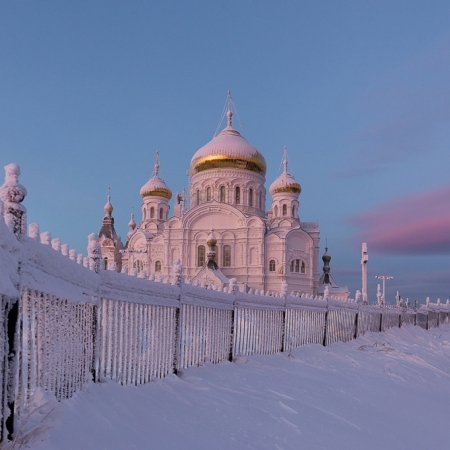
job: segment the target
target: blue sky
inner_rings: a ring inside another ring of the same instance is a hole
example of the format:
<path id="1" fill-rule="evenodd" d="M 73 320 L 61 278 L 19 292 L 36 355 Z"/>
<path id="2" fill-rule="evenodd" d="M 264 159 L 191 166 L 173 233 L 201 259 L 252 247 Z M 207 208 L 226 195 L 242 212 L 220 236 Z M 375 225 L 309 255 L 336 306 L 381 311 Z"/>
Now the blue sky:
<path id="1" fill-rule="evenodd" d="M 369 248 L 369 294 L 374 298 L 376 287 L 375 275 L 386 274 L 396 277 L 388 285 L 388 295 L 394 297 L 396 288 L 409 299 L 450 298 L 450 206 L 449 195 L 450 139 L 450 3 L 446 1 L 229 1 L 149 2 L 99 1 L 21 1 L 0 3 L 0 165 L 16 162 L 22 167 L 21 180 L 30 193 L 25 201 L 30 221 L 85 254 L 88 233 L 99 231 L 108 185 L 111 189 L 117 230 L 125 239 L 131 206 L 140 211 L 139 190 L 152 173 L 156 149 L 161 153 L 161 174 L 174 193 L 187 185 L 186 174 L 192 154 L 213 137 L 229 88 L 241 120 L 234 122 L 241 133 L 264 154 L 268 165 L 266 189 L 278 174 L 284 146 L 288 148 L 291 172 L 302 186 L 300 213 L 302 221 L 319 220 L 322 229 L 321 254 L 328 237 L 332 273 L 339 284 L 348 284 L 352 293 L 360 286 L 360 242 L 367 240 Z"/>

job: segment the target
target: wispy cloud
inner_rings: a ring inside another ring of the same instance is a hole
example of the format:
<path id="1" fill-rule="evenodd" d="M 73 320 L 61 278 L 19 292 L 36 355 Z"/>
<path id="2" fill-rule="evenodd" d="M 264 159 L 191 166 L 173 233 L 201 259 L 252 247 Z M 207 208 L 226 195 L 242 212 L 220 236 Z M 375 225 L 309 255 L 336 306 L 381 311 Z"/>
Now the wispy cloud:
<path id="1" fill-rule="evenodd" d="M 404 197 L 380 206 L 368 212 L 355 215 L 349 218 L 348 222 L 358 227 L 360 230 L 353 239 L 358 247 L 362 241 L 370 243 L 371 250 L 392 254 L 414 255 L 437 254 L 450 254 L 450 185 L 423 193 Z"/>

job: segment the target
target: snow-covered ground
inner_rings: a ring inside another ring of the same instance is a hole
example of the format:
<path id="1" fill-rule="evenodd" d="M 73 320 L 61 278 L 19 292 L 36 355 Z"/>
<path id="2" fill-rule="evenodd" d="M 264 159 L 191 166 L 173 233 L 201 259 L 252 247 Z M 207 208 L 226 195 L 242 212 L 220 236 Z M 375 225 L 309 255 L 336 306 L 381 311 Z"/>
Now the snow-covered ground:
<path id="1" fill-rule="evenodd" d="M 390 330 L 384 333 L 369 333 L 353 342 L 335 344 L 329 347 L 309 345 L 284 354 L 241 358 L 236 363 L 206 364 L 146 385 L 123 387 L 113 382 L 93 384 L 67 401 L 57 404 L 36 398 L 36 405 L 42 405 L 21 428 L 21 435 L 35 435 L 32 450 L 129 449 L 363 449 L 450 449 L 449 423 L 450 419 L 450 326 L 443 327 L 426 332 L 417 326 Z M 48 425 L 53 427 L 44 434 L 38 433 Z M 38 429 L 31 429 L 39 421 Z"/>

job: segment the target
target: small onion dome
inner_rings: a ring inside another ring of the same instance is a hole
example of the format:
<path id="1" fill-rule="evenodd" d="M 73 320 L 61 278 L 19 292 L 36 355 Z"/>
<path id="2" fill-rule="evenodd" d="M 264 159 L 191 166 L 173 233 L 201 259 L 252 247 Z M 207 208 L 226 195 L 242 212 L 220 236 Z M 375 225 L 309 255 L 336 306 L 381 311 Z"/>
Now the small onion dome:
<path id="1" fill-rule="evenodd" d="M 331 259 L 331 257 L 329 253 L 328 254 L 328 249 L 326 246 L 325 251 L 324 255 L 323 253 L 322 259 L 324 263 L 327 262 L 329 263 Z"/>
<path id="2" fill-rule="evenodd" d="M 292 193 L 298 196 L 301 192 L 301 188 L 300 184 L 296 181 L 294 177 L 287 172 L 287 167 L 288 163 L 286 157 L 283 162 L 284 166 L 284 170 L 282 174 L 270 185 L 269 191 L 272 197 L 276 194 L 281 193 Z"/>
<path id="3" fill-rule="evenodd" d="M 134 214 L 131 214 L 131 218 L 128 224 L 129 230 L 130 228 L 130 231 L 135 229 L 136 227 L 136 223 L 134 219 Z"/>
<path id="4" fill-rule="evenodd" d="M 232 127 L 232 113 L 229 109 L 227 113 L 228 121 L 227 127 L 222 130 L 219 134 L 195 153 L 191 160 L 190 169 L 192 175 L 205 170 L 220 168 L 229 168 L 244 169 L 265 175 L 266 171 L 266 161 L 261 153 Z"/>
<path id="5" fill-rule="evenodd" d="M 217 244 L 217 240 L 213 232 L 213 230 L 211 230 L 209 234 L 206 242 L 209 247 L 213 247 Z"/>
<path id="6" fill-rule="evenodd" d="M 109 196 L 108 194 L 107 202 L 104 207 L 105 214 L 108 216 L 110 216 L 111 215 L 113 211 L 113 207 L 110 200 L 111 200 L 110 194 Z"/>
<path id="7" fill-rule="evenodd" d="M 147 183 L 142 186 L 140 190 L 140 195 L 142 198 L 150 196 L 157 196 L 166 198 L 170 200 L 172 196 L 172 192 L 166 184 L 159 176 L 155 175 L 147 181 Z"/>
<path id="8" fill-rule="evenodd" d="M 157 196 L 166 198 L 170 200 L 172 196 L 172 192 L 163 180 L 158 176 L 159 170 L 159 151 L 156 152 L 156 161 L 154 167 L 154 176 L 148 180 L 146 184 L 140 188 L 140 194 L 142 198 L 150 196 Z"/>

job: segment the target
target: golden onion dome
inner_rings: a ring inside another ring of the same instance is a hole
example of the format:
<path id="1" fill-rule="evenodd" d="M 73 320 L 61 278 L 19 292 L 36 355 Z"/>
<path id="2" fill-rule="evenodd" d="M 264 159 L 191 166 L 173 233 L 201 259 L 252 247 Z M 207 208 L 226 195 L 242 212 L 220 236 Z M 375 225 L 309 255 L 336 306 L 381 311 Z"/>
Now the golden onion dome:
<path id="1" fill-rule="evenodd" d="M 142 198 L 150 196 L 157 196 L 166 198 L 170 200 L 172 196 L 172 192 L 165 182 L 158 176 L 156 175 L 149 179 L 147 183 L 142 186 L 140 190 L 140 194 Z"/>
<path id="2" fill-rule="evenodd" d="M 214 234 L 212 228 L 207 238 L 207 240 L 206 242 L 209 247 L 213 247 L 217 244 L 217 240 Z"/>
<path id="3" fill-rule="evenodd" d="M 266 171 L 266 162 L 262 154 L 251 144 L 246 139 L 241 136 L 239 132 L 232 127 L 232 113 L 229 109 L 227 113 L 228 121 L 227 127 L 210 141 L 196 152 L 191 160 L 190 169 L 192 175 L 205 170 L 220 168 L 231 168 L 244 169 L 265 175 Z"/>
<path id="4" fill-rule="evenodd" d="M 298 197 L 301 192 L 301 188 L 300 184 L 296 181 L 294 177 L 287 172 L 287 166 L 288 164 L 286 156 L 283 162 L 284 168 L 283 173 L 270 185 L 269 191 L 272 197 L 277 194 L 282 193 L 290 193 L 294 194 Z"/>
<path id="5" fill-rule="evenodd" d="M 156 162 L 154 166 L 154 171 L 155 175 L 151 178 L 141 187 L 140 192 L 140 196 L 143 198 L 151 196 L 157 196 L 165 198 L 170 200 L 172 196 L 172 192 L 166 184 L 163 179 L 158 176 L 159 170 L 159 153 L 157 150 L 156 155 Z"/>

